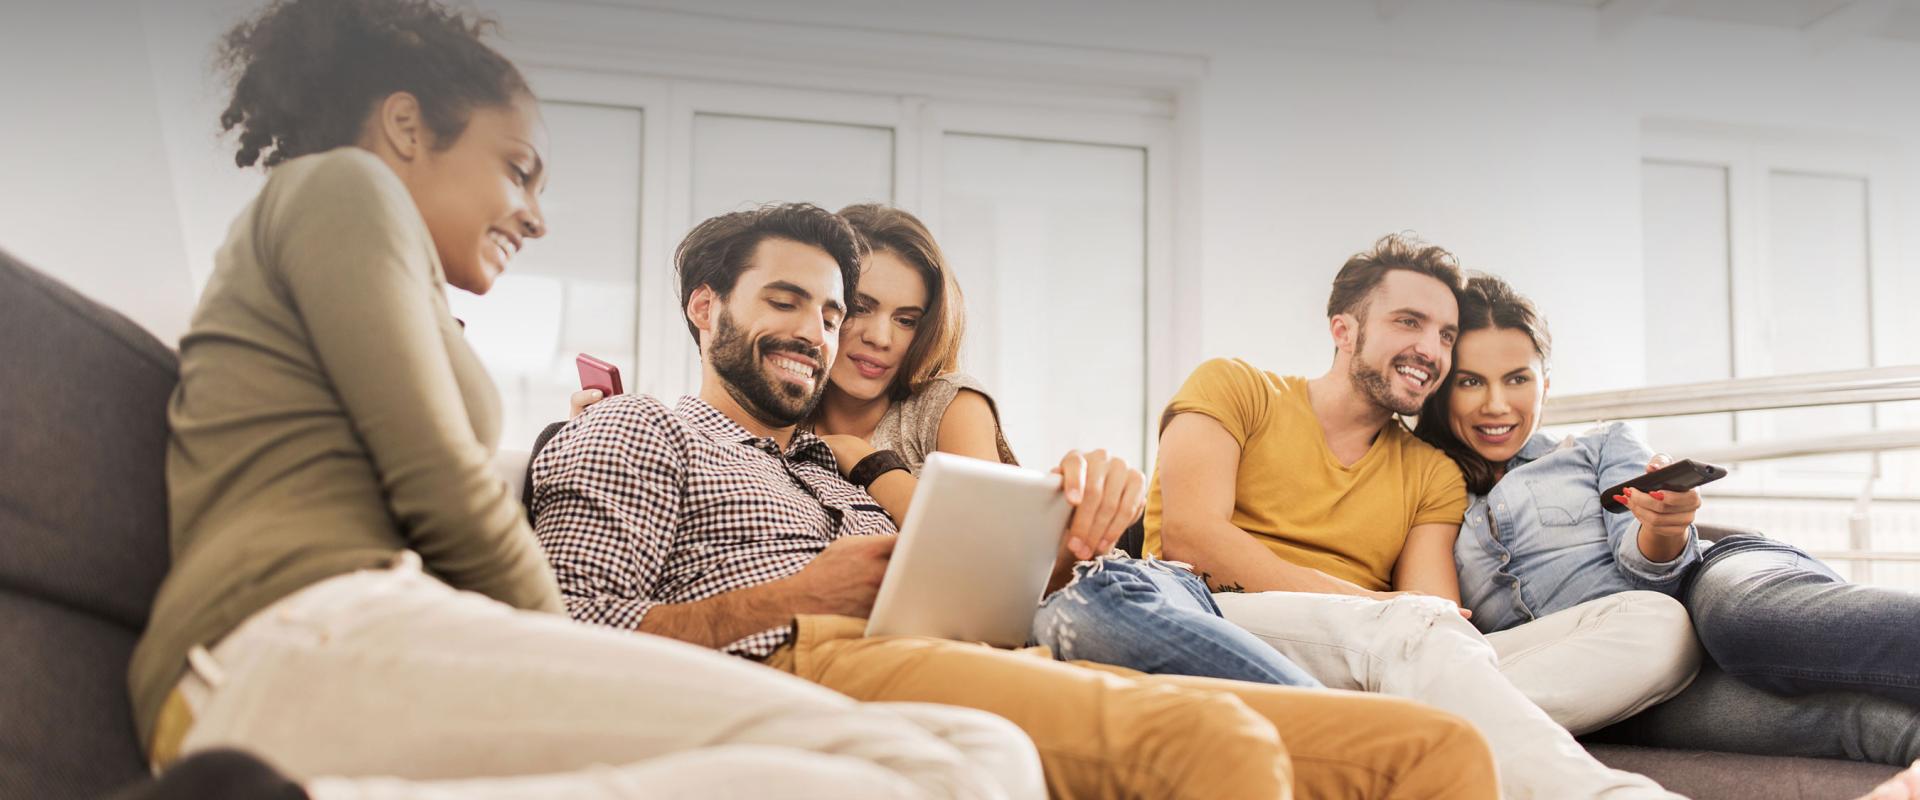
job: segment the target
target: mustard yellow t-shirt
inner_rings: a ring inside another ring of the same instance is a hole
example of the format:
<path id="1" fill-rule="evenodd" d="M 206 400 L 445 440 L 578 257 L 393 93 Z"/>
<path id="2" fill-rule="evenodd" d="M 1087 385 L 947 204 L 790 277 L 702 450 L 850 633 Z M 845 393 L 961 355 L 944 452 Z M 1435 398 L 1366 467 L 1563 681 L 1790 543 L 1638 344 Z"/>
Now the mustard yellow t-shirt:
<path id="1" fill-rule="evenodd" d="M 1200 413 L 1217 420 L 1241 446 L 1232 522 L 1284 559 L 1376 591 L 1390 590 L 1392 569 L 1412 527 L 1427 524 L 1461 524 L 1467 503 L 1462 472 L 1445 454 L 1418 439 L 1396 422 L 1388 424 L 1359 461 L 1343 467 L 1333 454 L 1310 404 L 1307 379 L 1262 371 L 1241 360 L 1215 359 L 1202 364 L 1188 379 L 1162 415 L 1162 430 L 1179 413 Z M 1157 468 L 1151 486 L 1145 522 L 1145 551 L 1161 553 L 1161 477 Z"/>

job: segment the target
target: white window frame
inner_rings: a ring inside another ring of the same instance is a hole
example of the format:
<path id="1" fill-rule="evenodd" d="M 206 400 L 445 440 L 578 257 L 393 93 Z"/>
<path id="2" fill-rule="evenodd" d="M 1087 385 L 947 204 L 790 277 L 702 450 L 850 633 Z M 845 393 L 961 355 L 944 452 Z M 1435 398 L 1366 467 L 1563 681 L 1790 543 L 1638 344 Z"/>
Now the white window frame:
<path id="1" fill-rule="evenodd" d="M 1761 342 L 1771 322 L 1765 296 L 1771 231 L 1768 226 L 1771 175 L 1781 173 L 1860 179 L 1866 184 L 1869 336 L 1869 366 L 1884 366 L 1885 344 L 1898 334 L 1894 321 L 1899 299 L 1874 288 L 1887 285 L 1898 265 L 1894 187 L 1899 177 L 1895 145 L 1874 139 L 1682 121 L 1649 121 L 1643 128 L 1642 161 L 1716 167 L 1727 171 L 1728 250 L 1733 372 L 1734 377 L 1776 375 L 1770 351 L 1741 343 Z M 1780 464 L 1752 464 L 1740 470 L 1739 487 L 1761 495 L 1807 495 L 1835 498 L 1856 496 L 1864 486 L 1860 479 L 1811 474 Z M 1741 414 L 1734 425 L 1741 440 L 1760 441 L 1794 436 L 1791 431 L 1779 431 L 1765 415 Z M 1875 495 L 1895 493 L 1905 476 L 1887 473 L 1880 455 L 1872 455 Z"/>
<path id="2" fill-rule="evenodd" d="M 504 48 L 544 100 L 631 108 L 642 112 L 642 170 L 637 279 L 634 388 L 647 393 L 698 385 L 699 364 L 678 308 L 670 253 L 680 234 L 691 227 L 692 135 L 695 115 L 704 113 L 892 128 L 895 142 L 894 202 L 917 212 L 938 230 L 943 136 L 951 132 L 1142 148 L 1147 153 L 1147 227 L 1142 351 L 1145 394 L 1140 434 L 1147 466 L 1157 450 L 1159 409 L 1200 359 L 1199 327 L 1175 320 L 1198 321 L 1201 295 L 1197 280 L 1175 280 L 1175 263 L 1197 263 L 1198 230 L 1197 205 L 1197 143 L 1192 120 L 1175 112 L 1189 105 L 1206 63 L 1198 58 L 730 20 L 644 10 L 503 1 L 495 9 L 517 37 Z"/>

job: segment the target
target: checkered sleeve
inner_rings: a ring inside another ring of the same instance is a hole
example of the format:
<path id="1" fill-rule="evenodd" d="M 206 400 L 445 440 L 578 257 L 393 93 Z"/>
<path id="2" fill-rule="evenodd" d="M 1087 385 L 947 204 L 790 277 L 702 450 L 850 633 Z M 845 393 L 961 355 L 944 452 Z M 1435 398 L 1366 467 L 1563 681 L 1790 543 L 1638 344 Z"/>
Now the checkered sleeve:
<path id="1" fill-rule="evenodd" d="M 569 615 L 579 621 L 634 631 L 651 608 L 659 603 L 656 593 L 677 533 L 686 449 L 665 407 L 652 398 L 628 395 L 598 403 L 552 438 L 531 467 L 533 488 L 529 503 L 535 514 L 535 532 L 552 565 Z"/>

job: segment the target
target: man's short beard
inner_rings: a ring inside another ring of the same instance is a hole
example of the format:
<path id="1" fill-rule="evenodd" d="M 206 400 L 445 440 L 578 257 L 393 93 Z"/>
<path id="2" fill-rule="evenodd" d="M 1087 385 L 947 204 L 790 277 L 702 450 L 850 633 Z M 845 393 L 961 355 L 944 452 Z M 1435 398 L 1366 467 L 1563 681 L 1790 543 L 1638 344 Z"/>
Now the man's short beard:
<path id="1" fill-rule="evenodd" d="M 1418 415 L 1424 398 L 1406 400 L 1397 396 L 1389 379 L 1385 374 L 1371 366 L 1365 359 L 1365 334 L 1363 329 L 1357 334 L 1354 355 L 1350 363 L 1349 380 L 1377 407 L 1405 416 Z"/>
<path id="2" fill-rule="evenodd" d="M 708 357 L 729 395 L 756 420 L 771 427 L 784 428 L 796 425 L 811 413 L 824 393 L 827 383 L 821 350 L 796 340 L 751 340 L 735 323 L 729 311 L 723 307 L 709 347 Z M 815 389 L 809 394 L 802 386 L 769 376 L 763 364 L 764 356 L 779 352 L 789 352 L 805 356 L 816 362 Z"/>

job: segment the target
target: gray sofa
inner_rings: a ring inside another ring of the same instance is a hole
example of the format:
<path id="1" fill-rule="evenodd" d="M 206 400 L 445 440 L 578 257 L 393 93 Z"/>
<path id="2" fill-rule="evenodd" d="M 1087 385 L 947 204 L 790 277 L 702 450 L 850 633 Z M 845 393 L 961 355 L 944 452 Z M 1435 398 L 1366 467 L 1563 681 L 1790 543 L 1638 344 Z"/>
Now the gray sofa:
<path id="1" fill-rule="evenodd" d="M 0 252 L 0 685 L 0 798 L 97 797 L 146 775 L 135 737 L 123 674 L 169 560 L 163 468 L 166 403 L 177 378 L 176 354 L 134 324 Z M 1695 797 L 1747 800 L 1854 797 L 1894 771 L 1888 767 L 1856 763 L 1594 745 L 1594 751 L 1611 764 L 1651 775 L 1673 789 Z"/>
<path id="2" fill-rule="evenodd" d="M 0 549 L 0 677 L 0 798 L 94 797 L 146 773 L 132 726 L 125 674 L 129 656 L 168 564 L 166 498 L 162 469 L 166 435 L 165 406 L 178 374 L 176 354 L 130 321 L 0 253 Z"/>

